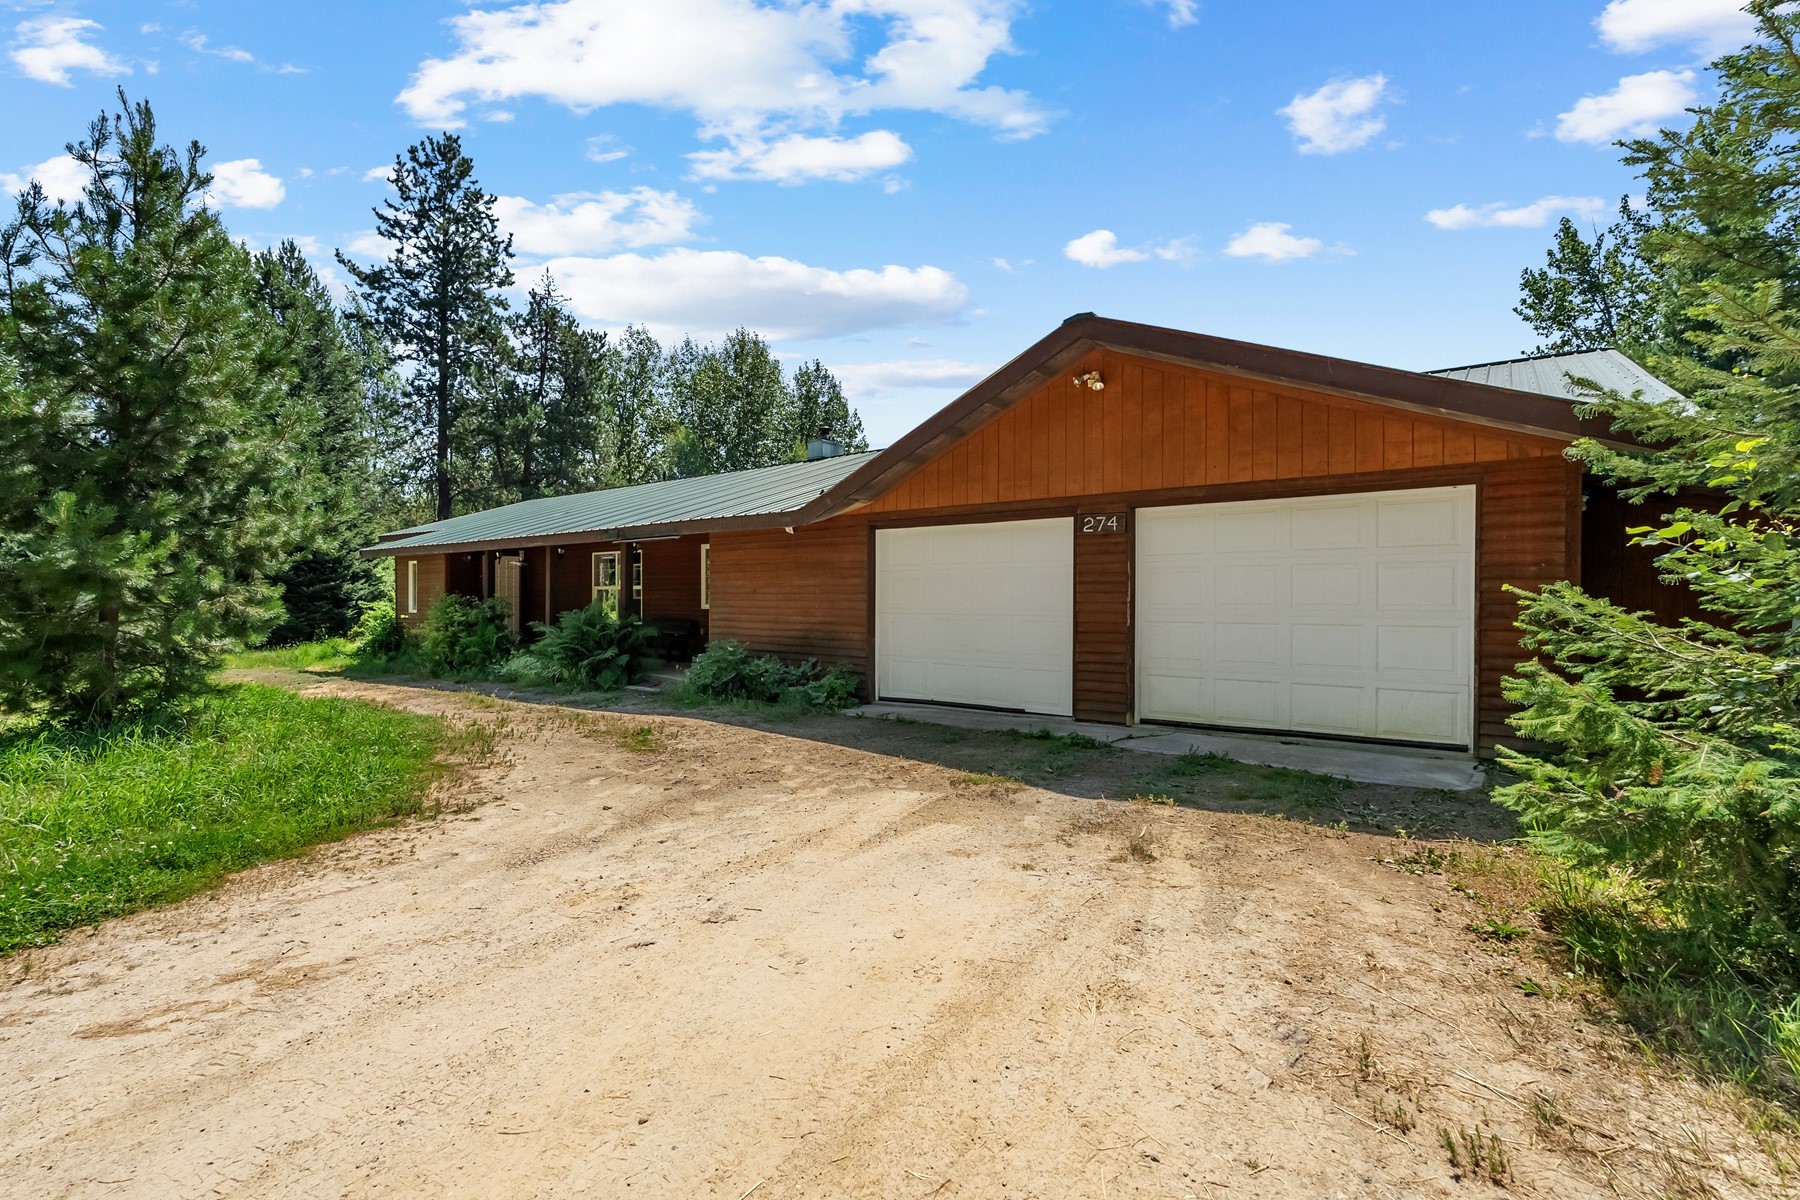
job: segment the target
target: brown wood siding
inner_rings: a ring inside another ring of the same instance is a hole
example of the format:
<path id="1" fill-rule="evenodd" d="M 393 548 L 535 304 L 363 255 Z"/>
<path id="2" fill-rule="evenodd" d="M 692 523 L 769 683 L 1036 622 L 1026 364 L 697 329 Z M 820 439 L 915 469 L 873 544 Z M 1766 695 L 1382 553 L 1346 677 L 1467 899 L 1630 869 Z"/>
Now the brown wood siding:
<path id="1" fill-rule="evenodd" d="M 714 640 L 736 639 L 759 651 L 795 659 L 813 657 L 828 665 L 843 663 L 868 678 L 870 538 L 867 522 L 853 519 L 800 528 L 792 535 L 781 532 L 716 532 L 711 539 L 711 635 Z"/>
<path id="2" fill-rule="evenodd" d="M 1076 720 L 1121 723 L 1129 720 L 1134 710 L 1132 659 L 1132 523 L 1128 518 L 1125 531 L 1115 534 L 1075 534 L 1075 624 L 1073 714 Z"/>
<path id="3" fill-rule="evenodd" d="M 1621 499 L 1616 492 L 1596 479 L 1586 480 L 1588 495 L 1584 512 L 1581 581 L 1584 590 L 1634 611 L 1650 611 L 1660 623 L 1671 624 L 1685 618 L 1709 620 L 1692 590 L 1685 585 L 1664 583 L 1658 576 L 1654 550 L 1634 544 L 1628 529 L 1662 525 L 1677 507 L 1703 508 L 1708 500 L 1696 496 L 1660 497 L 1634 504 Z"/>
<path id="4" fill-rule="evenodd" d="M 1579 465 L 1557 457 L 1513 460 L 1488 466 L 1482 473 L 1478 517 L 1477 693 L 1478 745 L 1486 753 L 1498 742 L 1516 743 L 1516 736 L 1504 720 L 1511 710 L 1501 695 L 1501 682 L 1525 657 L 1515 623 L 1520 602 L 1506 588 L 1534 589 L 1559 580 L 1580 577 L 1581 475 Z"/>
<path id="5" fill-rule="evenodd" d="M 422 620 L 438 598 L 445 594 L 445 555 L 428 555 L 414 559 L 395 558 L 396 583 L 395 598 L 397 612 L 404 624 L 415 624 Z M 417 608 L 414 612 L 407 609 L 407 563 L 418 562 Z"/>
<path id="6" fill-rule="evenodd" d="M 683 537 L 675 540 L 643 543 L 640 548 L 644 566 L 644 616 L 646 620 L 691 620 L 698 623 L 705 637 L 708 612 L 701 607 L 701 547 L 706 541 L 706 537 Z"/>
<path id="7" fill-rule="evenodd" d="M 885 513 L 1374 472 L 1385 472 L 1559 455 L 1561 442 L 1409 414 L 1366 402 L 1237 379 L 1226 375 L 1099 350 L 1024 399 L 871 502 L 863 512 Z M 1072 385 L 1071 376 L 1099 369 L 1107 386 L 1100 392 Z"/>

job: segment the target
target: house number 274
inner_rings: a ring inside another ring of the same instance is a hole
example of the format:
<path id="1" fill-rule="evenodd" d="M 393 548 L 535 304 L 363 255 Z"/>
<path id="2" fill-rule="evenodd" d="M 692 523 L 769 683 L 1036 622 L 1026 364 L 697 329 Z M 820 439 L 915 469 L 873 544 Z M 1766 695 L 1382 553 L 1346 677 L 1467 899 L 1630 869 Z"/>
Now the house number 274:
<path id="1" fill-rule="evenodd" d="M 1122 532 L 1124 528 L 1124 514 L 1092 514 L 1079 517 L 1080 531 L 1084 534 L 1105 534 Z"/>

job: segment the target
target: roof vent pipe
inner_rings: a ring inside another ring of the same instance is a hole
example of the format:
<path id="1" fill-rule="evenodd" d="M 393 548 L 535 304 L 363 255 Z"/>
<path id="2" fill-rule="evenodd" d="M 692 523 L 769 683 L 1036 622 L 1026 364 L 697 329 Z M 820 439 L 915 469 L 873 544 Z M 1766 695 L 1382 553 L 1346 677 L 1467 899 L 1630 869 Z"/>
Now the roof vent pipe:
<path id="1" fill-rule="evenodd" d="M 845 455 L 849 449 L 842 443 L 830 437 L 830 430 L 827 425 L 818 430 L 817 436 L 808 439 L 806 446 L 806 461 L 814 461 Z"/>

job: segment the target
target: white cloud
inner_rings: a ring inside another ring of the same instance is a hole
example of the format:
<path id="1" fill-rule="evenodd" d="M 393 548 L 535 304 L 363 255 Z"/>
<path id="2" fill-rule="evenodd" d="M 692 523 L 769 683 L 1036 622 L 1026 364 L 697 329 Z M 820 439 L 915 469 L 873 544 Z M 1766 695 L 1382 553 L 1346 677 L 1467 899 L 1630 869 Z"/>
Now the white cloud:
<path id="1" fill-rule="evenodd" d="M 1291 103 L 1278 111 L 1284 116 L 1303 153 L 1334 154 L 1358 148 L 1368 143 L 1385 129 L 1385 118 L 1373 111 L 1387 99 L 1388 80 L 1384 74 L 1376 73 L 1368 76 L 1328 83 L 1313 92 L 1296 95 Z"/>
<path id="2" fill-rule="evenodd" d="M 830 270 L 779 257 L 751 257 L 740 253 L 680 248 L 650 256 L 628 253 L 604 257 L 562 257 L 546 263 L 579 315 L 601 325 L 645 324 L 660 336 L 718 337 L 745 325 L 774 340 L 832 337 L 897 326 L 943 324 L 955 320 L 967 302 L 967 289 L 953 274 L 935 267 Z"/>
<path id="3" fill-rule="evenodd" d="M 1142 250 L 1120 247 L 1115 234 L 1111 230 L 1099 229 L 1068 241 L 1064 248 L 1065 257 L 1082 265 L 1104 270 L 1120 263 L 1148 261 L 1150 255 Z"/>
<path id="4" fill-rule="evenodd" d="M 465 122 L 468 109 L 535 96 L 581 112 L 626 102 L 693 114 L 705 137 L 729 137 L 734 147 L 701 162 L 735 177 L 799 179 L 807 164 L 823 161 L 823 178 L 841 178 L 871 156 L 893 160 L 899 140 L 798 137 L 813 132 L 834 133 L 842 118 L 886 110 L 932 111 L 991 128 L 1002 138 L 1026 138 L 1044 131 L 1051 116 L 1026 93 L 978 82 L 992 57 L 1012 52 L 1011 23 L 1023 0 L 798 0 L 774 5 L 751 0 L 658 0 L 653 4 L 605 4 L 584 0 L 549 0 L 465 13 L 449 20 L 458 46 L 452 55 L 424 61 L 397 99 L 420 124 L 453 127 Z M 780 149 L 764 170 L 758 153 L 739 154 L 738 142 Z M 874 29 L 885 39 L 876 52 L 863 56 L 857 42 Z"/>
<path id="5" fill-rule="evenodd" d="M 590 160 L 597 163 L 605 163 L 623 159 L 633 152 L 634 148 L 625 144 L 613 134 L 602 134 L 588 138 L 584 155 Z"/>
<path id="6" fill-rule="evenodd" d="M 549 256 L 602 253 L 621 249 L 663 245 L 689 240 L 702 217 L 692 203 L 672 192 L 640 187 L 625 191 L 559 194 L 548 203 L 539 205 L 519 196 L 497 196 L 494 207 L 503 232 L 513 235 L 515 248 L 522 254 Z"/>
<path id="7" fill-rule="evenodd" d="M 1200 252 L 1192 237 L 1182 237 L 1153 247 L 1152 252 L 1157 258 L 1184 266 L 1190 265 L 1200 257 Z"/>
<path id="8" fill-rule="evenodd" d="M 1755 34 L 1755 20 L 1742 9 L 1743 0 L 1611 0 L 1595 22 L 1603 41 L 1613 50 L 1626 53 L 1640 53 L 1671 44 L 1693 44 L 1709 57 L 1748 44 Z"/>
<path id="9" fill-rule="evenodd" d="M 215 49 L 209 47 L 207 36 L 191 30 L 181 36 L 180 41 L 194 52 L 223 58 L 229 61 L 250 64 L 256 63 L 255 55 L 237 46 L 226 46 Z"/>
<path id="10" fill-rule="evenodd" d="M 1458 230 L 1480 227 L 1535 228 L 1544 226 L 1553 216 L 1564 213 L 1590 220 L 1606 210 L 1606 202 L 1598 197 L 1577 197 L 1550 195 L 1526 205 L 1512 206 L 1499 202 L 1472 207 L 1464 204 L 1428 212 L 1425 219 L 1439 229 Z"/>
<path id="11" fill-rule="evenodd" d="M 880 394 L 890 390 L 921 388 L 950 388 L 965 389 L 987 377 L 996 368 L 991 364 L 966 362 L 944 359 L 922 359 L 867 363 L 835 364 L 831 368 L 851 398 Z"/>
<path id="12" fill-rule="evenodd" d="M 1191 238 L 1184 237 L 1157 244 L 1149 244 L 1142 248 L 1121 247 L 1112 230 L 1098 229 L 1069 241 L 1062 249 L 1065 257 L 1079 264 L 1098 269 L 1104 269 L 1124 263 L 1149 261 L 1152 257 L 1185 265 L 1195 260 L 1199 253 Z M 995 264 L 1010 272 L 1013 268 L 1003 260 L 995 259 Z"/>
<path id="13" fill-rule="evenodd" d="M 362 173 L 361 179 L 365 182 L 375 182 L 388 183 L 392 175 L 394 168 L 391 164 L 369 168 Z"/>
<path id="14" fill-rule="evenodd" d="M 220 203 L 242 208 L 267 209 L 280 204 L 285 197 L 285 186 L 279 178 L 263 170 L 259 159 L 248 158 L 218 163 L 209 168 L 213 178 L 211 193 Z"/>
<path id="15" fill-rule="evenodd" d="M 1199 0 L 1150 0 L 1150 2 L 1168 8 L 1168 26 L 1177 29 L 1196 24 L 1198 20 Z"/>
<path id="16" fill-rule="evenodd" d="M 393 244 L 372 229 L 355 232 L 344 247 L 344 252 L 352 256 L 372 260 L 385 260 L 394 248 Z"/>
<path id="17" fill-rule="evenodd" d="M 1293 236 L 1290 224 L 1276 222 L 1255 223 L 1234 237 L 1225 247 L 1224 254 L 1233 257 L 1252 257 L 1271 262 L 1282 262 L 1312 257 L 1324 249 L 1324 243 L 1317 238 Z"/>
<path id="18" fill-rule="evenodd" d="M 103 28 L 94 21 L 69 17 L 46 16 L 22 21 L 15 28 L 15 38 L 10 50 L 11 61 L 29 78 L 63 86 L 72 86 L 69 72 L 79 70 L 110 76 L 131 74 L 129 65 L 84 39 Z"/>
<path id="19" fill-rule="evenodd" d="M 691 176 L 703 179 L 754 179 L 794 185 L 812 179 L 852 181 L 901 165 L 912 158 L 912 149 L 894 132 L 877 129 L 852 138 L 790 134 L 771 141 L 757 135 L 732 139 L 730 149 L 693 152 L 687 156 L 693 164 Z"/>
<path id="20" fill-rule="evenodd" d="M 1655 133 L 1662 120 L 1681 113 L 1696 100 L 1693 71 L 1659 70 L 1622 78 L 1615 89 L 1602 95 L 1583 97 L 1569 111 L 1559 115 L 1555 136 L 1561 141 L 1604 144 L 1626 136 L 1647 136 Z"/>
<path id="21" fill-rule="evenodd" d="M 56 156 L 41 163 L 25 168 L 19 173 L 0 172 L 0 189 L 10 194 L 22 193 L 34 178 L 43 188 L 46 198 L 52 202 L 79 200 L 90 177 L 88 169 L 67 154 Z"/>

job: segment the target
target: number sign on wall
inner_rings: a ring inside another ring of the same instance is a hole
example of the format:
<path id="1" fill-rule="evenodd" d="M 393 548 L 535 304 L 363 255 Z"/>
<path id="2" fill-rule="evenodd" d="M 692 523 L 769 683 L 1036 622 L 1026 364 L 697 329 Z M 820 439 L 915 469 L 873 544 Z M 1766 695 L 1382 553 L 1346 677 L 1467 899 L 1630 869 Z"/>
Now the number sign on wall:
<path id="1" fill-rule="evenodd" d="M 1127 515 L 1123 513 L 1109 513 L 1107 514 L 1086 514 L 1076 517 L 1078 532 L 1085 535 L 1123 534 L 1127 527 Z"/>

